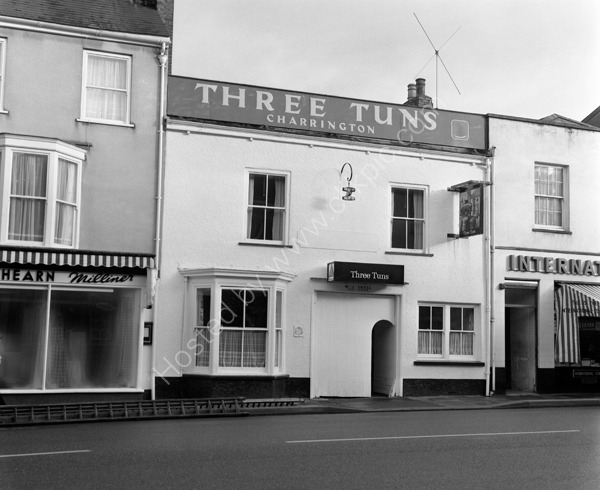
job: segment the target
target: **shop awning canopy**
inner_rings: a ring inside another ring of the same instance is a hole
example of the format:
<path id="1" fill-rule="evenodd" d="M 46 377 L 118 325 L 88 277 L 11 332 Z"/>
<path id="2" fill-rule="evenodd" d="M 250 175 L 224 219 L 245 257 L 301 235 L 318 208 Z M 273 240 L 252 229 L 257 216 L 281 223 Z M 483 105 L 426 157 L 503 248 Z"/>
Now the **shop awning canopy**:
<path id="1" fill-rule="evenodd" d="M 600 317 L 600 285 L 562 284 L 555 292 L 555 313 L 557 326 L 556 331 L 556 361 L 562 363 L 580 363 L 579 338 L 579 317 Z"/>
<path id="2" fill-rule="evenodd" d="M 93 268 L 97 267 L 112 268 L 145 269 L 153 269 L 155 265 L 155 256 L 150 254 L 135 254 L 108 252 L 65 249 L 48 249 L 13 247 L 0 247 L 0 264 L 36 265 L 41 266 L 55 266 L 60 267 L 65 266 Z"/>

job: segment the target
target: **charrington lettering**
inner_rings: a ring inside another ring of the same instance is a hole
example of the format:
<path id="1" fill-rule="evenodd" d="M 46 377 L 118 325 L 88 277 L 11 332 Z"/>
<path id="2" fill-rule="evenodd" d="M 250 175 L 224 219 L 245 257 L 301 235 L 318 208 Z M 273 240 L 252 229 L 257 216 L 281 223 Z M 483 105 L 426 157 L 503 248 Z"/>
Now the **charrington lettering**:
<path id="1" fill-rule="evenodd" d="M 121 283 L 131 281 L 133 280 L 133 275 L 117 275 L 105 273 L 90 274 L 73 272 L 69 276 L 71 284 L 86 283 L 100 284 L 109 283 Z"/>
<path id="2" fill-rule="evenodd" d="M 600 276 L 600 260 L 587 260 L 558 258 L 535 256 L 508 255 L 508 270 L 522 272 L 535 272 L 557 274 L 564 274 L 590 276 Z"/>

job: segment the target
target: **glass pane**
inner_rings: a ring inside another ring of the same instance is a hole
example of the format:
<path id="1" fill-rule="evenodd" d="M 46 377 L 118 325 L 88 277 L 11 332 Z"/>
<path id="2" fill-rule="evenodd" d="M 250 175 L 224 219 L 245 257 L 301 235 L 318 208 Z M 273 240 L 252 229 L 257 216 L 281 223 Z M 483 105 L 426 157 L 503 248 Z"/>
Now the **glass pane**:
<path id="1" fill-rule="evenodd" d="M 238 330 L 221 330 L 219 337 L 219 366 L 224 367 L 241 367 L 242 351 L 242 331 Z"/>
<path id="2" fill-rule="evenodd" d="M 443 307 L 432 307 L 432 327 L 430 327 L 434 330 L 443 330 Z"/>
<path id="3" fill-rule="evenodd" d="M 248 238 L 253 239 L 265 239 L 265 230 L 266 210 L 262 208 L 249 208 L 248 213 Z"/>
<path id="4" fill-rule="evenodd" d="M 268 188 L 267 205 L 270 206 L 281 207 L 285 206 L 285 176 L 278 176 L 268 175 Z"/>
<path id="5" fill-rule="evenodd" d="M 210 326 L 210 314 L 211 292 L 211 288 L 204 288 L 200 289 L 197 289 L 197 293 L 196 298 L 197 305 L 196 326 Z"/>
<path id="6" fill-rule="evenodd" d="M 58 163 L 57 188 L 57 199 L 72 204 L 76 204 L 77 200 L 77 166 L 73 163 L 59 158 Z"/>
<path id="7" fill-rule="evenodd" d="M 19 153 L 14 153 L 12 173 L 11 190 L 11 194 L 19 196 L 46 197 L 47 173 L 47 155 L 42 155 Z"/>
<path id="8" fill-rule="evenodd" d="M 221 321 L 222 327 L 242 327 L 243 323 L 244 309 L 244 290 L 222 289 L 221 310 Z"/>
<path id="9" fill-rule="evenodd" d="M 462 328 L 461 322 L 462 320 L 462 315 L 461 308 L 450 308 L 450 330 L 461 330 Z"/>
<path id="10" fill-rule="evenodd" d="M 251 174 L 249 184 L 249 204 L 262 206 L 266 205 L 266 175 L 262 174 Z"/>
<path id="11" fill-rule="evenodd" d="M 16 290 L 0 289 L 0 388 L 13 389 L 42 389 L 46 313 L 47 307 L 47 291 L 35 290 Z"/>
<path id="12" fill-rule="evenodd" d="M 268 295 L 267 291 L 259 290 L 250 290 L 246 291 L 246 311 L 244 328 L 267 328 L 268 308 Z"/>
<path id="13" fill-rule="evenodd" d="M 407 195 L 408 193 L 407 189 L 396 188 L 398 189 L 393 189 L 393 217 L 408 217 L 408 199 Z"/>
<path id="14" fill-rule="evenodd" d="M 209 328 L 196 328 L 195 360 L 195 366 L 205 367 L 209 366 L 210 348 L 210 337 L 211 333 Z"/>
<path id="15" fill-rule="evenodd" d="M 402 219 L 392 219 L 392 248 L 399 248 L 404 249 L 408 248 L 407 245 L 407 221 Z"/>
<path id="16" fill-rule="evenodd" d="M 46 387 L 50 389 L 69 388 L 136 388 L 139 341 L 139 312 L 140 308 L 139 291 L 131 289 L 116 289 L 108 292 L 91 292 L 53 291 L 51 299 Z"/>
<path id="17" fill-rule="evenodd" d="M 127 118 L 127 93 L 123 92 L 104 89 L 88 88 L 86 94 L 86 117 L 96 119 L 125 122 Z"/>
<path id="18" fill-rule="evenodd" d="M 423 218 L 423 191 L 419 190 L 411 189 L 409 192 L 409 200 L 408 198 L 409 205 L 408 216 L 412 218 Z"/>
<path id="19" fill-rule="evenodd" d="M 431 307 L 427 306 L 419 306 L 419 330 L 429 330 L 431 327 Z"/>
<path id="20" fill-rule="evenodd" d="M 35 241 L 41 242 L 44 238 L 45 214 L 45 200 L 37 200 L 22 198 L 11 198 L 10 205 L 10 209 L 8 238 L 12 240 Z"/>
<path id="21" fill-rule="evenodd" d="M 281 329 L 282 327 L 282 318 L 281 320 L 282 312 L 282 298 L 283 294 L 282 291 L 278 290 L 277 292 L 276 290 L 276 301 L 275 328 L 277 329 Z"/>
<path id="22" fill-rule="evenodd" d="M 281 209 L 282 210 L 267 210 L 266 239 L 277 240 L 283 240 L 283 236 L 284 216 L 285 211 Z"/>
<path id="23" fill-rule="evenodd" d="M 87 84 L 91 86 L 104 88 L 125 90 L 127 87 L 127 59 L 114 58 L 90 54 L 88 55 L 87 76 Z"/>
<path id="24" fill-rule="evenodd" d="M 265 367 L 266 349 L 266 332 L 251 332 L 243 332 L 243 367 L 247 367 L 256 368 Z"/>
<path id="25" fill-rule="evenodd" d="M 55 231 L 54 243 L 69 246 L 73 245 L 73 240 L 75 227 L 76 209 L 74 206 L 67 204 L 57 203 L 56 208 Z"/>
<path id="26" fill-rule="evenodd" d="M 276 367 L 280 367 L 280 361 L 282 349 L 282 331 L 280 330 L 276 330 L 275 346 L 274 361 L 274 366 Z"/>
<path id="27" fill-rule="evenodd" d="M 472 308 L 463 308 L 463 322 L 462 327 L 463 331 L 474 331 L 474 309 Z"/>

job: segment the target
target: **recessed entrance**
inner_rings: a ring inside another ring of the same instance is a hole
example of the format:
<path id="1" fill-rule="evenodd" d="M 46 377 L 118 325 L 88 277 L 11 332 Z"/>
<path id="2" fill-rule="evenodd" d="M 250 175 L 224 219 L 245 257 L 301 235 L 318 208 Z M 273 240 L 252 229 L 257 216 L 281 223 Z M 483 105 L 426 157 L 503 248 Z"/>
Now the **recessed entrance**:
<path id="1" fill-rule="evenodd" d="M 373 391 L 389 394 L 395 380 L 396 330 L 393 323 L 395 316 L 395 298 L 391 296 L 319 292 L 313 306 L 314 318 L 312 336 L 311 397 L 370 397 Z"/>
<path id="2" fill-rule="evenodd" d="M 394 387 L 396 364 L 395 329 L 393 324 L 386 320 L 381 320 L 374 325 L 372 332 L 371 379 L 372 394 L 390 396 Z"/>
<path id="3" fill-rule="evenodd" d="M 525 289 L 511 288 L 506 290 L 505 303 L 505 352 L 506 374 L 506 390 L 529 392 L 535 392 L 536 386 L 536 289 Z"/>

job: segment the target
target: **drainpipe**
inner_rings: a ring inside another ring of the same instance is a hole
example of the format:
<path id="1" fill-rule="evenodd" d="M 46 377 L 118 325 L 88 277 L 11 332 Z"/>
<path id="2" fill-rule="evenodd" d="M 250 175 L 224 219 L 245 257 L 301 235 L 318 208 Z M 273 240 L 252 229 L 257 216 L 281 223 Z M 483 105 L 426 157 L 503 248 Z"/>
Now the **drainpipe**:
<path id="1" fill-rule="evenodd" d="M 489 191 L 487 195 L 488 217 L 488 223 L 485 241 L 486 273 L 486 318 L 488 326 L 488 343 L 486 351 L 486 396 L 492 396 L 495 391 L 494 360 L 494 329 L 495 323 L 494 300 L 494 287 L 495 277 L 494 272 L 495 266 L 494 262 L 495 250 L 494 227 L 495 229 L 494 196 L 494 160 L 495 148 L 492 148 L 490 158 L 487 159 L 486 166 L 486 180 L 489 184 Z"/>
<path id="2" fill-rule="evenodd" d="M 495 235 L 495 168 L 494 161 L 496 147 L 491 147 L 491 157 L 489 158 L 490 176 L 490 190 L 489 194 L 490 198 L 490 347 L 490 369 L 492 381 L 490 395 L 495 394 L 495 358 L 494 345 L 495 323 Z"/>
<path id="3" fill-rule="evenodd" d="M 160 68 L 159 118 L 158 141 L 157 175 L 155 221 L 156 225 L 155 236 L 155 271 L 150 273 L 155 274 L 155 281 L 152 282 L 156 292 L 160 278 L 161 258 L 162 207 L 164 160 L 164 142 L 165 134 L 164 130 L 165 108 L 165 95 L 166 77 L 168 58 L 167 49 L 168 51 L 167 43 L 163 42 L 161 46 L 161 50 L 157 57 Z M 151 398 L 155 401 L 155 385 L 156 347 L 154 341 L 152 346 L 151 367 Z M 155 294 L 152 302 L 153 314 L 153 324 L 155 328 L 157 324 L 157 303 Z"/>

